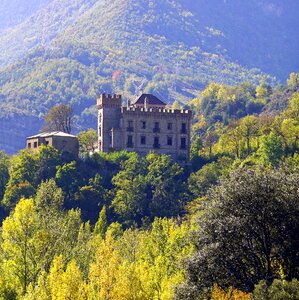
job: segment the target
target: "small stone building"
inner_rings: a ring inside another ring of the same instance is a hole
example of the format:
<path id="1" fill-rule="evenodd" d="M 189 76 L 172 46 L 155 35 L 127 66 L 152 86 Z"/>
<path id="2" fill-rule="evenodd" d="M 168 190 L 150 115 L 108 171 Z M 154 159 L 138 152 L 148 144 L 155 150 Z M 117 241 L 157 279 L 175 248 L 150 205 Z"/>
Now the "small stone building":
<path id="1" fill-rule="evenodd" d="M 142 94 L 133 104 L 129 103 L 125 106 L 122 105 L 122 99 L 121 95 L 110 95 L 102 94 L 97 98 L 98 116 L 98 146 L 100 151 L 107 152 L 117 150 L 121 150 L 134 151 L 142 155 L 147 155 L 150 151 L 154 151 L 163 154 L 171 155 L 174 159 L 188 161 L 190 150 L 190 132 L 192 112 L 184 109 L 180 110 L 167 108 L 166 104 L 151 94 Z"/>
<path id="2" fill-rule="evenodd" d="M 79 149 L 79 145 L 77 137 L 73 135 L 65 133 L 66 132 L 55 131 L 57 132 L 46 132 L 38 134 L 33 136 L 27 137 L 26 142 L 26 148 L 32 150 L 32 151 L 36 151 L 39 146 L 43 144 L 44 145 L 50 145 L 57 149 L 58 151 L 62 153 L 66 152 L 71 154 L 75 156 L 76 158 L 78 155 Z"/>

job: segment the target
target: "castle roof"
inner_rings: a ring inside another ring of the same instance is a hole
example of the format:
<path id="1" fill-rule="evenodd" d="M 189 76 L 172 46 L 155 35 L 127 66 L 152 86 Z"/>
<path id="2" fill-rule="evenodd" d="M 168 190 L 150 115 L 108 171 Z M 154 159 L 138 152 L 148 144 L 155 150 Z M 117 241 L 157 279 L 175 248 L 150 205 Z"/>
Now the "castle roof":
<path id="1" fill-rule="evenodd" d="M 54 131 L 56 132 L 45 132 L 32 136 L 26 138 L 29 139 L 42 137 L 41 138 L 56 136 L 65 137 L 77 137 L 75 136 L 64 132 L 58 131 Z"/>
<path id="2" fill-rule="evenodd" d="M 151 105 L 153 105 L 165 106 L 167 105 L 155 96 L 151 94 L 143 94 L 135 101 L 134 105 L 144 105 L 145 101 L 146 98 L 148 102 L 149 107 Z"/>

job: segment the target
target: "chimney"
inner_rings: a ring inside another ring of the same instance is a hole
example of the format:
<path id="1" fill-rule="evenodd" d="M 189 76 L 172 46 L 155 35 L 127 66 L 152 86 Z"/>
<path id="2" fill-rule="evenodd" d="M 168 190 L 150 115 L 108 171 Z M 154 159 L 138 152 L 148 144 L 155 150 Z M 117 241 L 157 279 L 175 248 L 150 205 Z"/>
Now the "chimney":
<path id="1" fill-rule="evenodd" d="M 148 109 L 149 105 L 149 102 L 147 97 L 145 97 L 144 104 L 144 108 L 147 109 Z"/>

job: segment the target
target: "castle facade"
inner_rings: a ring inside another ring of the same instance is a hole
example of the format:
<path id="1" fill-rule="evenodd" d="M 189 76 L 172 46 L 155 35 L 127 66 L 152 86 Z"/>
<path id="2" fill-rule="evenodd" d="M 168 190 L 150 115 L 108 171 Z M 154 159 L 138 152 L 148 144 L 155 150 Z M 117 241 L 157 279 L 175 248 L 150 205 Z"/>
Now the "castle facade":
<path id="1" fill-rule="evenodd" d="M 189 110 L 168 109 L 164 103 L 156 97 L 150 94 L 143 94 L 132 104 L 129 103 L 125 106 L 122 105 L 122 99 L 121 95 L 110 95 L 102 94 L 97 98 L 98 116 L 98 145 L 99 151 L 107 152 L 125 150 L 130 151 L 134 151 L 141 155 L 145 155 L 152 151 L 169 155 L 176 160 L 188 161 L 190 150 L 190 133 L 192 112 Z"/>

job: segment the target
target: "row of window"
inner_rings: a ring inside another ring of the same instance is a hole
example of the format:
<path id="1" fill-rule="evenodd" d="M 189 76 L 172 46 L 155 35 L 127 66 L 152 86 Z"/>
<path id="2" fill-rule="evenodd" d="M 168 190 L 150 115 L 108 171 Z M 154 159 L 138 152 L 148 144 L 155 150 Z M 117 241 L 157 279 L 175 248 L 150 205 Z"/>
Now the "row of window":
<path id="1" fill-rule="evenodd" d="M 38 142 L 34 142 L 33 144 L 33 148 L 37 148 L 38 146 Z M 30 149 L 32 145 L 31 142 L 28 142 L 27 147 L 28 148 Z M 50 143 L 47 141 L 46 140 L 44 144 L 47 145 Z"/>
<path id="2" fill-rule="evenodd" d="M 132 132 L 134 131 L 133 120 L 128 120 L 128 125 L 127 130 L 128 132 Z M 157 133 L 160 132 L 160 124 L 159 122 L 155 122 L 154 125 L 153 132 Z M 187 128 L 186 123 L 181 123 L 181 129 L 180 131 L 182 134 L 186 134 L 187 132 Z M 140 126 L 141 129 L 146 129 L 147 127 L 146 121 L 141 121 Z M 168 123 L 167 126 L 167 130 L 172 130 L 173 128 L 173 123 Z"/>
<path id="3" fill-rule="evenodd" d="M 37 148 L 38 147 L 38 143 L 36 142 L 33 143 L 33 148 Z M 31 143 L 29 142 L 27 146 L 27 148 L 31 149 L 29 148 L 31 148 Z"/>
<path id="4" fill-rule="evenodd" d="M 133 148 L 134 146 L 133 141 L 133 137 L 132 135 L 128 135 L 127 138 L 127 147 L 129 148 Z M 160 147 L 160 138 L 158 137 L 154 137 L 153 149 L 154 148 L 159 149 Z M 182 149 L 187 149 L 186 138 L 182 137 L 180 140 L 180 148 Z M 167 146 L 172 146 L 173 144 L 173 138 L 171 137 L 167 137 Z M 141 136 L 140 139 L 140 144 L 142 145 L 146 145 L 146 136 Z"/>

